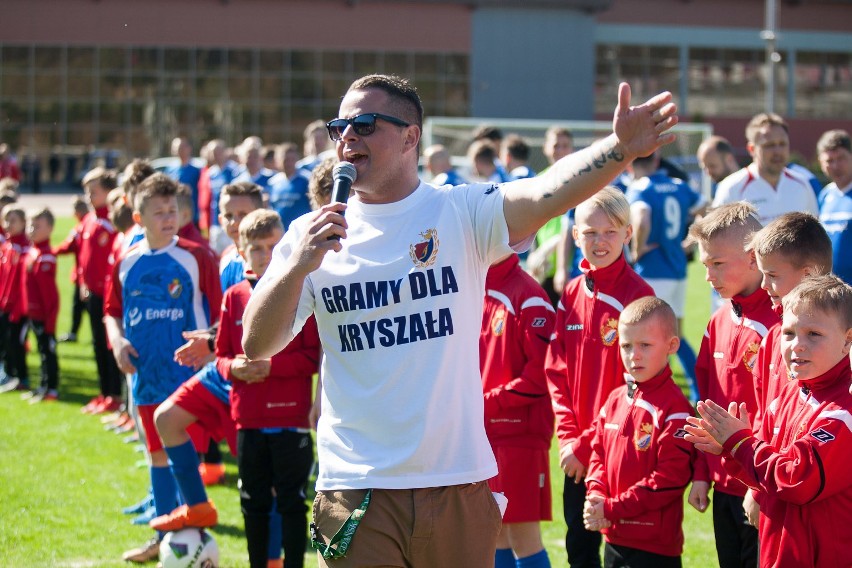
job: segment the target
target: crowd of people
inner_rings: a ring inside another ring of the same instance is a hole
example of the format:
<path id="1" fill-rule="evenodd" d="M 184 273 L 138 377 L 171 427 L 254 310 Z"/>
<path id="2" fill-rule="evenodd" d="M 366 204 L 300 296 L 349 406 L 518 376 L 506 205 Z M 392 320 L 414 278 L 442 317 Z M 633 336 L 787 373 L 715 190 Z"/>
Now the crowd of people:
<path id="1" fill-rule="evenodd" d="M 47 210 L 28 213 L 15 203 L 15 181 L 0 180 L 4 237 L 0 275 L 0 388 L 41 404 L 61 397 L 56 349 L 56 254 L 75 255 L 72 330 L 59 340 L 76 341 L 81 314 L 88 311 L 100 393 L 81 409 L 139 437 L 149 455 L 150 495 L 127 510 L 154 530 L 149 539 L 123 555 L 130 562 L 155 561 L 165 532 L 215 526 L 219 515 L 205 488 L 225 476 L 218 444 L 224 440 L 237 461 L 249 565 L 301 567 L 309 542 L 323 566 L 551 566 L 539 525 L 553 518 L 549 455 L 554 433 L 565 480 L 562 494 L 570 566 L 681 566 L 683 499 L 702 513 L 711 508 L 719 566 L 845 566 L 852 482 L 843 470 L 852 441 L 850 240 L 852 211 L 852 142 L 844 130 L 827 131 L 816 148 L 828 187 L 790 166 L 788 125 L 777 114 L 757 114 L 745 130 L 751 163 L 740 169 L 729 141 L 713 136 L 699 147 L 698 160 L 714 181 L 714 194 L 707 200 L 659 156 L 678 117 L 668 92 L 631 107 L 629 86 L 621 85 L 611 135 L 576 151 L 570 131 L 555 126 L 544 135 L 549 168 L 537 174 L 529 166 L 530 146 L 522 137 L 485 127 L 471 136 L 469 181 L 453 168 L 446 147 L 423 148 L 428 184 L 418 174 L 423 109 L 414 86 L 396 76 L 371 75 L 355 81 L 342 99 L 338 118 L 307 127 L 303 156 L 295 143 L 270 147 L 252 136 L 231 151 L 223 140 L 211 140 L 201 152 L 207 167 L 195 167 L 190 140 L 176 137 L 171 149 L 180 164 L 160 174 L 138 159 L 120 173 L 96 167 L 83 178 L 86 200 L 74 204 L 79 223 L 62 244 L 50 246 L 54 216 Z M 718 303 L 696 354 L 683 336 L 688 255 L 696 253 Z M 351 162 L 358 173 L 347 203 L 330 202 L 336 161 Z M 42 380 L 30 382 L 23 350 L 28 328 L 36 333 Z M 317 493 L 309 519 L 304 490 L 315 459 L 310 429 L 316 429 Z M 673 380 L 669 358 L 676 355 L 688 381 L 687 396 Z"/>

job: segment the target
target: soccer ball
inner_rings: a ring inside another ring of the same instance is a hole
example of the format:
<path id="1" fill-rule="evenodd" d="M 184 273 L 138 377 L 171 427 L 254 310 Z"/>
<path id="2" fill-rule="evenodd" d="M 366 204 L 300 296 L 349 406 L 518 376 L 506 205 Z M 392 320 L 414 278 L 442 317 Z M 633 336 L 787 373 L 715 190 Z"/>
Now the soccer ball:
<path id="1" fill-rule="evenodd" d="M 219 554 L 217 543 L 211 535 L 201 528 L 187 528 L 182 530 L 167 533 L 160 544 L 160 561 L 163 568 L 218 568 Z"/>

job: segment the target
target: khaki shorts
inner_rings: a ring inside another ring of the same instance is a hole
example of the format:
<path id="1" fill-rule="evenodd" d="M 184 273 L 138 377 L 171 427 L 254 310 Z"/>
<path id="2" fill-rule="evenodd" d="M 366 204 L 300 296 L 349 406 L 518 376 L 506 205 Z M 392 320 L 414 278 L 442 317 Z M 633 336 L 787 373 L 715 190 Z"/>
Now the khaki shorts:
<path id="1" fill-rule="evenodd" d="M 487 482 L 444 487 L 398 490 L 374 489 L 369 506 L 352 539 L 346 557 L 326 560 L 318 554 L 319 567 L 334 568 L 400 567 L 423 568 L 462 566 L 468 568 L 493 568 L 497 538 L 501 527 L 501 515 Z M 313 506 L 313 523 L 317 526 L 321 540 L 327 543 L 348 518 L 352 510 L 359 507 L 367 490 L 343 490 L 339 491 L 318 492 Z"/>

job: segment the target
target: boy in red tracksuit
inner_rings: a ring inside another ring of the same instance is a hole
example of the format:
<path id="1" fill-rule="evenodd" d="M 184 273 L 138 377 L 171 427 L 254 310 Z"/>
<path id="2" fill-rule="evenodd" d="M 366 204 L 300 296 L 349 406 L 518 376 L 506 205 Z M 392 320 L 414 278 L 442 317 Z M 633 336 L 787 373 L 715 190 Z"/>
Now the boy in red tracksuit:
<path id="1" fill-rule="evenodd" d="M 831 271 L 833 260 L 832 243 L 820 221 L 810 213 L 792 212 L 778 217 L 755 234 L 748 247 L 754 252 L 757 266 L 763 276 L 761 286 L 769 295 L 775 312 L 781 315 L 783 298 L 807 276 L 826 274 Z M 757 409 L 753 423 L 755 433 L 760 431 L 760 427 L 767 408 L 779 395 L 789 380 L 781 351 L 781 322 L 779 321 L 769 329 L 760 346 L 753 372 Z M 757 527 L 759 510 L 753 490 L 745 494 L 743 506 L 750 523 Z"/>
<path id="2" fill-rule="evenodd" d="M 220 324 L 216 339 L 217 366 L 221 374 L 233 383 L 230 398 L 232 416 L 237 425 L 237 459 L 240 478 L 240 493 L 250 565 L 254 568 L 267 566 L 269 531 L 269 518 L 274 488 L 277 508 L 282 518 L 282 538 L 286 567 L 301 567 L 306 549 L 307 521 L 304 491 L 313 461 L 313 453 L 308 416 L 311 408 L 312 375 L 318 371 L 320 351 L 318 332 L 313 318 L 309 319 L 303 329 L 284 350 L 267 360 L 248 360 L 241 346 L 243 314 L 253 288 L 271 260 L 272 250 L 284 233 L 279 215 L 269 210 L 257 210 L 248 214 L 240 224 L 240 249 L 246 260 L 247 279 L 229 288 L 223 299 Z"/>
<path id="3" fill-rule="evenodd" d="M 50 209 L 42 209 L 30 219 L 29 234 L 32 241 L 32 245 L 24 262 L 25 267 L 24 274 L 26 285 L 28 308 L 27 314 L 32 328 L 36 336 L 41 363 L 41 383 L 39 388 L 34 390 L 29 397 L 31 405 L 42 401 L 55 401 L 58 397 L 58 363 L 56 351 L 55 329 L 60 304 L 56 276 L 56 256 L 51 252 L 50 239 L 54 225 L 54 218 Z"/>
<path id="4" fill-rule="evenodd" d="M 95 168 L 86 174 L 82 182 L 92 209 L 82 220 L 79 247 L 79 270 L 81 294 L 87 299 L 89 318 L 96 364 L 98 372 L 100 394 L 82 408 L 83 413 L 96 414 L 118 410 L 121 403 L 121 388 L 124 381 L 108 346 L 106 332 L 103 321 L 106 282 L 111 270 L 110 259 L 113 241 L 117 233 L 109 218 L 107 199 L 109 192 L 117 186 L 116 173 L 100 168 Z"/>
<path id="5" fill-rule="evenodd" d="M 196 243 L 211 250 L 208 241 L 203 236 L 196 225 L 193 221 L 193 210 L 198 206 L 193 201 L 191 188 L 185 184 L 180 184 L 178 193 L 179 213 L 179 227 L 178 236 Z"/>
<path id="6" fill-rule="evenodd" d="M 713 314 L 705 332 L 697 359 L 696 378 L 700 397 L 726 406 L 732 401 L 744 402 L 753 417 L 757 409 L 753 374 L 759 347 L 769 328 L 779 320 L 766 291 L 760 288 L 762 277 L 757 267 L 754 252 L 745 248 L 753 234 L 762 228 L 756 216 L 754 207 L 746 202 L 738 202 L 716 208 L 690 228 L 689 239 L 698 244 L 700 258 L 706 269 L 706 278 L 723 299 L 731 300 Z M 700 512 L 707 511 L 709 486 L 714 483 L 713 519 L 717 554 L 721 568 L 755 566 L 757 559 L 757 531 L 748 524 L 743 508 L 746 486 L 725 472 L 718 457 L 702 453 L 697 457 L 693 484 L 687 501 Z"/>
<path id="7" fill-rule="evenodd" d="M 30 249 L 30 241 L 26 234 L 26 212 L 14 203 L 2 208 L 2 224 L 8 240 L 1 246 L 0 265 L 0 341 L 2 351 L 0 358 L 4 364 L 5 371 L 0 377 L 0 392 L 7 392 L 13 390 L 27 390 L 29 386 L 29 379 L 25 356 L 24 332 L 27 322 L 26 318 L 27 304 L 23 261 Z"/>
<path id="8" fill-rule="evenodd" d="M 69 333 L 61 335 L 58 339 L 59 342 L 76 342 L 83 315 L 87 308 L 86 303 L 81 297 L 79 277 L 79 243 L 82 232 L 82 220 L 89 211 L 89 206 L 83 196 L 78 196 L 73 200 L 74 215 L 78 222 L 63 242 L 52 250 L 54 255 L 74 254 L 74 265 L 70 275 L 73 285 L 71 329 Z"/>
<path id="9" fill-rule="evenodd" d="M 799 212 L 791 212 L 778 217 L 754 235 L 749 246 L 755 255 L 757 266 L 763 276 L 761 286 L 769 295 L 775 312 L 781 315 L 783 298 L 806 277 L 831 273 L 833 260 L 831 240 L 819 220 L 811 214 Z M 756 433 L 767 406 L 776 399 L 788 380 L 780 347 L 781 333 L 781 321 L 770 328 L 761 345 L 754 370 L 755 394 L 758 408 L 754 424 Z"/>
<path id="10" fill-rule="evenodd" d="M 549 450 L 553 432 L 553 415 L 544 372 L 544 360 L 555 320 L 555 311 L 542 287 L 520 267 L 518 255 L 513 254 L 490 266 L 486 279 L 486 290 L 480 341 L 480 364 L 484 394 L 485 428 L 497 461 L 499 474 L 488 481 L 492 491 L 504 494 L 509 499 L 496 552 L 495 568 L 514 568 L 517 562 L 529 567 L 550 567 L 549 558 L 541 540 L 540 521 L 552 520 L 549 466 Z"/>
<path id="11" fill-rule="evenodd" d="M 600 566 L 600 533 L 585 529 L 582 518 L 586 489 L 582 480 L 589 462 L 595 421 L 602 406 L 611 391 L 622 384 L 624 369 L 618 350 L 617 321 L 623 308 L 635 299 L 653 295 L 653 290 L 625 261 L 623 250 L 633 234 L 629 221 L 629 206 L 623 194 L 615 188 L 607 187 L 576 207 L 573 237 L 585 256 L 580 266 L 584 274 L 567 283 L 559 304 L 554 331 L 545 362 L 546 375 L 556 420 L 556 431 L 560 448 L 560 464 L 566 476 L 563 494 L 564 515 L 568 529 L 566 540 L 569 563 L 573 566 Z"/>
<path id="12" fill-rule="evenodd" d="M 852 536 L 852 477 L 848 473 L 852 463 L 852 434 L 850 414 L 852 402 L 849 354 L 852 343 L 852 288 L 833 275 L 824 275 L 806 279 L 784 298 L 781 347 L 790 378 L 781 394 L 768 408 L 759 433 L 753 434 L 745 406 L 732 404 L 727 410 L 711 401 L 697 403 L 701 419 L 690 418 L 689 437 L 701 451 L 722 455 L 725 469 L 756 490 L 760 507 L 760 566 L 770 568 L 829 567 L 850 566 L 849 541 Z"/>
<path id="13" fill-rule="evenodd" d="M 693 414 L 691 405 L 673 380 L 668 360 L 679 349 L 678 320 L 669 304 L 655 297 L 645 297 L 633 302 L 624 309 L 619 320 L 619 341 L 627 385 L 619 387 L 612 392 L 603 407 L 596 423 L 592 454 L 586 479 L 588 493 L 583 519 L 590 530 L 601 530 L 605 535 L 604 563 L 609 568 L 680 568 L 683 545 L 683 494 L 690 481 L 695 452 L 690 443 L 684 440 L 686 419 Z"/>

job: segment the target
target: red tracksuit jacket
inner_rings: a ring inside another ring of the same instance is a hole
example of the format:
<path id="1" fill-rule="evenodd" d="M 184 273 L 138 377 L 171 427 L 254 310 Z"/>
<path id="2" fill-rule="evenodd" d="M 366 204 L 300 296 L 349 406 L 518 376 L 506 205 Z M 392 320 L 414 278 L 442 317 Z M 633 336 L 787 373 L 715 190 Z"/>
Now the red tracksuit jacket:
<path id="1" fill-rule="evenodd" d="M 70 276 L 71 280 L 74 284 L 78 284 L 80 275 L 79 262 L 79 247 L 83 228 L 82 219 L 70 232 L 64 241 L 52 249 L 53 254 L 57 256 L 67 254 L 74 254 L 74 264 Z"/>
<path id="2" fill-rule="evenodd" d="M 264 381 L 250 384 L 235 378 L 231 370 L 231 362 L 242 353 L 242 319 L 255 279 L 244 281 L 229 288 L 223 297 L 219 328 L 216 339 L 216 362 L 219 372 L 233 384 L 230 396 L 231 414 L 239 429 L 282 428 L 309 428 L 308 416 L 311 405 L 312 375 L 318 371 L 320 353 L 318 332 L 314 318 L 309 318 L 302 330 L 285 349 L 272 357 L 270 374 Z"/>
<path id="3" fill-rule="evenodd" d="M 669 556 L 680 556 L 683 548 L 683 494 L 691 480 L 695 451 L 693 445 L 684 440 L 686 418 L 692 415 L 692 407 L 672 378 L 668 365 L 660 374 L 646 382 L 636 384 L 632 397 L 628 396 L 628 386 L 621 386 L 612 392 L 603 407 L 596 423 L 592 454 L 586 478 L 589 496 L 596 495 L 604 498 L 604 515 L 613 525 L 602 532 L 609 543 Z"/>
<path id="4" fill-rule="evenodd" d="M 654 295 L 652 288 L 628 265 L 623 255 L 610 266 L 595 270 L 585 258 L 579 265 L 585 276 L 576 277 L 567 284 L 559 303 L 554 331 L 548 351 L 545 366 L 547 380 L 556 419 L 556 431 L 560 448 L 572 443 L 574 455 L 584 464 L 588 464 L 594 432 L 593 424 L 603 404 L 612 390 L 624 384 L 624 369 L 619 352 L 617 322 L 621 312 L 629 303 L 639 298 Z"/>
<path id="5" fill-rule="evenodd" d="M 537 282 L 520 268 L 518 256 L 513 255 L 489 269 L 486 280 L 486 291 L 480 340 L 480 364 L 485 402 L 485 428 L 492 446 L 517 446 L 531 448 L 548 449 L 553 435 L 553 415 L 544 372 L 544 361 L 554 324 L 555 312 L 545 292 Z"/>
<path id="6" fill-rule="evenodd" d="M 57 260 L 51 249 L 49 241 L 43 241 L 32 246 L 25 260 L 25 276 L 28 307 L 27 314 L 31 320 L 43 322 L 47 333 L 54 334 L 59 310 L 59 294 L 56 280 L 57 270 Z"/>
<path id="7" fill-rule="evenodd" d="M 81 222 L 81 229 L 79 245 L 79 282 L 84 285 L 94 294 L 101 297 L 105 296 L 106 280 L 110 275 L 111 269 L 109 260 L 112 250 L 112 244 L 117 232 L 108 219 L 108 210 L 105 206 L 87 214 Z"/>
<path id="8" fill-rule="evenodd" d="M 11 322 L 18 322 L 27 315 L 27 303 L 24 260 L 28 254 L 31 244 L 26 234 L 19 234 L 8 238 L 2 247 L 3 254 L 0 258 L 2 265 L 2 281 L 0 281 L 0 310 L 7 313 Z"/>
<path id="9" fill-rule="evenodd" d="M 760 511 L 760 567 L 797 568 L 802 567 L 831 568 L 852 566 L 852 554 L 849 547 L 852 529 L 852 395 L 849 391 L 852 374 L 848 357 L 844 357 L 833 369 L 813 380 L 788 382 L 777 400 L 769 404 L 759 436 L 745 430 L 735 433 L 725 444 L 724 468 L 756 490 Z"/>
<path id="10" fill-rule="evenodd" d="M 781 322 L 779 321 L 770 328 L 760 345 L 753 373 L 755 394 L 757 410 L 752 424 L 754 431 L 758 432 L 767 407 L 774 399 L 778 397 L 789 379 L 780 346 Z M 773 311 L 781 317 L 781 306 L 773 306 Z"/>
<path id="11" fill-rule="evenodd" d="M 753 372 L 756 364 L 759 347 L 769 328 L 780 320 L 778 315 L 773 311 L 771 301 L 765 290 L 759 289 L 748 296 L 734 296 L 729 306 L 723 306 L 713 314 L 704 335 L 697 359 L 696 380 L 701 400 L 711 399 L 725 409 L 730 402 L 746 403 L 750 420 L 754 419 L 757 408 Z M 701 453 L 697 457 L 694 480 L 713 482 L 717 491 L 741 497 L 745 495 L 746 486 L 726 473 L 718 456 Z"/>

